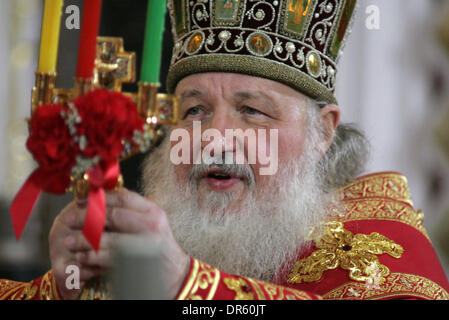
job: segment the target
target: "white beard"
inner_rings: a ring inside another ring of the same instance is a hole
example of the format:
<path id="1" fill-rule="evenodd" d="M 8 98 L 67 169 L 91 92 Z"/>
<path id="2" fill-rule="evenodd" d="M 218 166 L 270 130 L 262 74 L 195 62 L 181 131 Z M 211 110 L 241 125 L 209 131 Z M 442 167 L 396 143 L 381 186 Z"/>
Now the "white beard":
<path id="1" fill-rule="evenodd" d="M 330 203 L 330 197 L 324 193 L 321 186 L 313 142 L 307 146 L 303 156 L 293 163 L 279 167 L 278 172 L 271 177 L 268 190 L 253 189 L 247 192 L 247 196 L 236 212 L 229 212 L 229 206 L 234 200 L 232 195 L 210 192 L 199 210 L 197 190 L 192 182 L 181 185 L 175 175 L 173 164 L 169 161 L 169 139 L 165 139 L 162 145 L 150 155 L 145 166 L 144 179 L 145 194 L 166 211 L 175 237 L 180 245 L 188 254 L 221 270 L 229 273 L 267 281 L 279 281 L 283 267 L 292 262 L 306 246 L 306 239 L 311 227 L 317 225 L 324 219 L 327 207 Z"/>

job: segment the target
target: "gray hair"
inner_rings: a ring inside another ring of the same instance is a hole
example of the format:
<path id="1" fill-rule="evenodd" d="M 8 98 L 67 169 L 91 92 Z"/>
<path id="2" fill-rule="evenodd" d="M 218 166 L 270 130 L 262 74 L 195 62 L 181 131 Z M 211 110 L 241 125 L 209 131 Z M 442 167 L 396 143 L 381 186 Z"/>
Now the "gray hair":
<path id="1" fill-rule="evenodd" d="M 325 152 L 318 164 L 322 179 L 323 187 L 328 191 L 342 187 L 353 180 L 363 172 L 369 157 L 370 150 L 370 146 L 369 142 L 365 136 L 355 124 L 350 123 L 348 124 L 339 124 L 336 129 L 333 140 L 329 148 Z M 318 136 L 322 139 L 328 134 L 319 120 L 320 109 L 328 103 L 310 100 L 306 105 L 306 114 L 309 126 L 308 130 L 319 130 Z"/>

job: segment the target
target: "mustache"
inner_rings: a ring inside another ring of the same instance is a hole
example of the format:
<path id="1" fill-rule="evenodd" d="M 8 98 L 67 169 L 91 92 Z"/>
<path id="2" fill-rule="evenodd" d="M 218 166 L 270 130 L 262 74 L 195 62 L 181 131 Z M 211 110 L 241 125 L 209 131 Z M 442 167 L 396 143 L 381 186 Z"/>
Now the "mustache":
<path id="1" fill-rule="evenodd" d="M 224 173 L 230 175 L 240 177 L 248 188 L 251 189 L 255 186 L 255 176 L 254 172 L 252 168 L 249 164 L 229 164 L 223 163 L 213 162 L 210 164 L 194 164 L 190 170 L 189 175 L 189 181 L 197 185 L 201 179 L 205 177 L 210 171 L 218 169 Z"/>

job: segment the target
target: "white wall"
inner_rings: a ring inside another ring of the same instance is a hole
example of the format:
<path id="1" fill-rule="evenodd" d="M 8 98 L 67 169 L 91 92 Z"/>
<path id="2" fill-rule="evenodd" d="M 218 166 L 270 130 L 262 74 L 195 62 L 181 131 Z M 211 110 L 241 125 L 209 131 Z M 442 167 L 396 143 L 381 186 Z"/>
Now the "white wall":
<path id="1" fill-rule="evenodd" d="M 27 124 L 25 120 L 30 114 L 30 105 L 31 89 L 34 83 L 34 73 L 37 62 L 41 15 L 41 0 L 1 0 L 0 5 L 0 142 L 0 198 L 8 204 L 32 170 L 34 165 L 30 155 L 26 150 L 25 143 L 28 136 Z M 6 257 L 10 262 L 35 263 L 39 258 L 39 251 L 40 223 L 37 217 L 32 218 L 21 241 L 17 242 L 12 235 L 12 228 L 9 217 L 9 211 L 0 211 L 0 261 Z"/>
<path id="2" fill-rule="evenodd" d="M 360 0 L 359 12 L 351 36 L 341 59 L 337 81 L 337 95 L 342 111 L 342 121 L 347 122 L 355 122 L 363 129 L 371 142 L 373 152 L 366 173 L 382 171 L 399 171 L 407 176 L 415 208 L 424 210 L 425 216 L 424 224 L 432 237 L 434 230 L 441 228 L 440 223 L 449 212 L 449 165 L 434 137 L 434 130 L 443 113 L 449 106 L 449 58 L 435 40 L 435 27 L 443 7 L 449 5 L 449 1 L 415 0 Z M 365 11 L 369 5 L 376 5 L 380 11 L 380 30 L 368 30 L 365 23 L 368 16 Z M 431 86 L 431 74 L 438 70 L 443 76 L 448 89 L 439 97 L 432 96 Z M 432 193 L 431 184 L 436 178 L 440 185 L 440 194 Z M 444 236 L 436 241 L 449 241 L 449 229 Z"/>
<path id="3" fill-rule="evenodd" d="M 415 0 L 399 1 L 375 0 L 362 0 L 353 31 L 340 62 L 339 72 L 337 80 L 337 95 L 342 111 L 342 120 L 346 122 L 356 122 L 365 132 L 372 143 L 372 153 L 367 172 L 386 171 L 399 171 L 407 176 L 415 205 L 426 212 L 426 224 L 436 219 L 442 206 L 435 203 L 429 203 L 426 195 L 428 167 L 441 166 L 441 175 L 449 178 L 449 171 L 432 136 L 435 124 L 444 109 L 430 96 L 429 71 L 434 67 L 442 69 L 449 75 L 449 60 L 435 42 L 433 28 L 435 8 L 432 1 Z M 364 24 L 367 17 L 365 10 L 368 5 L 377 5 L 380 10 L 380 30 L 368 30 Z"/>

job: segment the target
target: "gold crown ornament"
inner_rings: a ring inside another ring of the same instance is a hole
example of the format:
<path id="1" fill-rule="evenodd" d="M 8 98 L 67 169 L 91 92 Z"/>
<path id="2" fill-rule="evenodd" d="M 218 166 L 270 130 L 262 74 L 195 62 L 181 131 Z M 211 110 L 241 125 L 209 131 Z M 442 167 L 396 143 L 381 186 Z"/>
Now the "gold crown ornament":
<path id="1" fill-rule="evenodd" d="M 314 99 L 331 103 L 337 102 L 334 96 L 338 59 L 344 46 L 356 7 L 356 0 L 215 0 L 168 0 L 168 6 L 172 23 L 172 30 L 175 44 L 167 82 L 168 91 L 173 93 L 178 82 L 183 78 L 191 74 L 207 72 L 233 72 L 271 79 L 287 85 Z"/>

